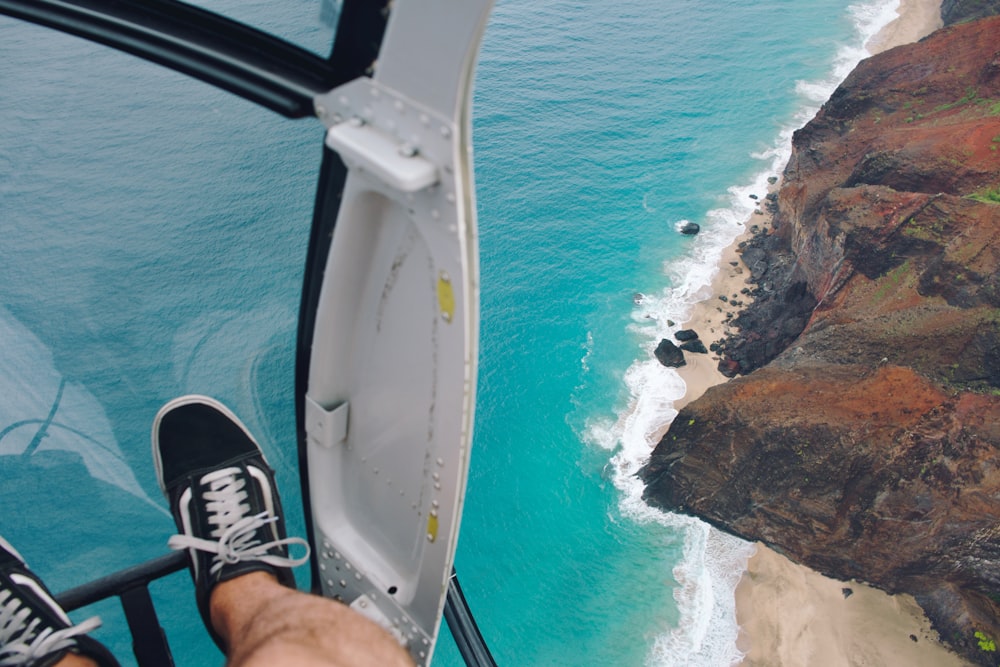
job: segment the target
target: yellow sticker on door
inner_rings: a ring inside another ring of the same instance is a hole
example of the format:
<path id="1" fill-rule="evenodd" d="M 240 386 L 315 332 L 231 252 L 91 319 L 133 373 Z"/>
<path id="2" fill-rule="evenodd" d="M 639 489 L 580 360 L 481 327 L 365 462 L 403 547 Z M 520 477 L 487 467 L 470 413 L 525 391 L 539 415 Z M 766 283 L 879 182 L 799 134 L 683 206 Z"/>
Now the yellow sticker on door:
<path id="1" fill-rule="evenodd" d="M 435 512 L 428 516 L 427 529 L 427 538 L 429 542 L 433 543 L 436 539 L 438 531 L 438 519 Z"/>
<path id="2" fill-rule="evenodd" d="M 454 293 L 450 278 L 446 272 L 440 271 L 437 285 L 437 293 L 440 311 L 442 318 L 447 322 L 453 321 L 455 305 Z"/>

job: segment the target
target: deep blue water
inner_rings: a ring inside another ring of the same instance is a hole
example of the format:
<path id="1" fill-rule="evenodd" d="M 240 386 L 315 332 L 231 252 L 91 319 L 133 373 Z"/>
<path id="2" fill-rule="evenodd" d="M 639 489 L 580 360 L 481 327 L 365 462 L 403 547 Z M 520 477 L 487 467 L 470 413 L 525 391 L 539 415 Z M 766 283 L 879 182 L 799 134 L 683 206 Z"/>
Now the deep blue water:
<path id="1" fill-rule="evenodd" d="M 690 521 L 652 511 L 640 504 L 632 474 L 649 450 L 649 433 L 669 422 L 683 387 L 676 375 L 648 359 L 651 348 L 704 292 L 719 254 L 752 211 L 750 198 L 784 163 L 791 130 L 803 123 L 861 54 L 862 37 L 890 15 L 894 2 L 869 1 L 849 10 L 847 0 L 583 2 L 500 0 L 490 21 L 477 74 L 474 125 L 482 259 L 482 338 L 475 444 L 457 567 L 481 628 L 500 665 L 726 665 L 736 656 L 732 593 L 748 548 Z M 124 55 L 5 19 L 0 27 L 0 367 L 6 397 L 0 406 L 1 532 L 57 591 L 161 553 L 172 528 L 150 466 L 148 426 L 160 403 L 180 393 L 207 392 L 227 401 L 263 439 L 298 532 L 292 384 L 296 311 L 322 130 L 314 121 L 289 123 L 230 96 Z M 154 587 L 180 665 L 221 664 L 220 657 L 202 631 L 185 574 Z M 325 35 L 318 2 L 205 4 L 237 12 L 319 51 Z M 99 637 L 130 660 L 123 619 L 108 603 Z M 447 635 L 439 643 L 435 665 L 459 665 Z M 697 221 L 705 231 L 694 240 L 675 233 L 679 220 Z"/>

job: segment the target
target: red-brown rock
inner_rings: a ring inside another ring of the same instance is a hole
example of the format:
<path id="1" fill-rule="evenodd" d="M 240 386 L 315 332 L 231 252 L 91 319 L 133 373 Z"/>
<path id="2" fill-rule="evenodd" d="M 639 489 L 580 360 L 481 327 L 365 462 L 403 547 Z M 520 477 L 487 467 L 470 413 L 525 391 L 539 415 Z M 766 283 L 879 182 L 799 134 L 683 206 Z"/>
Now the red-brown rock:
<path id="1" fill-rule="evenodd" d="M 892 592 L 909 592 L 917 598 L 947 642 L 970 659 L 984 665 L 996 665 L 996 654 L 980 649 L 975 631 L 1000 640 L 1000 39 L 1000 16 L 944 29 L 916 44 L 895 48 L 861 63 L 809 124 L 794 135 L 792 156 L 778 198 L 777 233 L 755 237 L 742 253 L 757 284 L 755 303 L 735 321 L 742 331 L 722 344 L 726 364 L 748 374 L 712 389 L 681 411 L 641 472 L 650 504 L 698 515 L 724 530 L 768 544 L 798 561 L 839 579 L 857 578 Z"/>

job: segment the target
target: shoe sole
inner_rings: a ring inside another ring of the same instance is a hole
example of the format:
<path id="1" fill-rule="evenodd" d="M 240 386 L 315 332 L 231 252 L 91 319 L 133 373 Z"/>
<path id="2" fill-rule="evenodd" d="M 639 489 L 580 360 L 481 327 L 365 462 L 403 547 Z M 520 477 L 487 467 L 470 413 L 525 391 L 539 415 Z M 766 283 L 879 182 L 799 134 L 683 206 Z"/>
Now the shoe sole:
<path id="1" fill-rule="evenodd" d="M 262 449 L 256 439 L 242 421 L 225 405 L 219 401 L 209 396 L 194 394 L 189 394 L 170 400 L 160 408 L 153 421 L 151 431 L 152 452 L 157 479 L 162 492 L 169 499 L 169 495 L 164 485 L 162 460 L 158 437 L 159 429 L 163 417 L 174 409 L 185 405 L 198 404 L 207 405 L 215 409 L 237 425 L 256 447 L 264 463 L 270 467 Z"/>

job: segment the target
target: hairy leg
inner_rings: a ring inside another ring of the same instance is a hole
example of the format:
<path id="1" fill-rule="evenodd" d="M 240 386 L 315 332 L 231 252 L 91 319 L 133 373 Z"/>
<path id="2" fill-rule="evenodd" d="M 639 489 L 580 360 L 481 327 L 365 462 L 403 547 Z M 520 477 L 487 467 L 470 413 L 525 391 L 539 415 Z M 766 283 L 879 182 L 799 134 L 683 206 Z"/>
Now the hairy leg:
<path id="1" fill-rule="evenodd" d="M 248 667 L 281 665 L 355 667 L 412 667 L 412 661 L 406 652 L 390 634 L 373 622 L 339 602 L 293 590 L 280 585 L 274 577 L 264 572 L 254 572 L 217 585 L 212 592 L 210 601 L 211 623 L 229 647 L 227 663 L 230 667 Z"/>
<path id="2" fill-rule="evenodd" d="M 56 663 L 55 667 L 97 667 L 97 664 L 89 658 L 78 655 L 73 653 L 69 653 Z"/>

